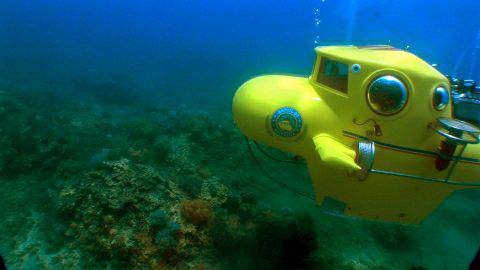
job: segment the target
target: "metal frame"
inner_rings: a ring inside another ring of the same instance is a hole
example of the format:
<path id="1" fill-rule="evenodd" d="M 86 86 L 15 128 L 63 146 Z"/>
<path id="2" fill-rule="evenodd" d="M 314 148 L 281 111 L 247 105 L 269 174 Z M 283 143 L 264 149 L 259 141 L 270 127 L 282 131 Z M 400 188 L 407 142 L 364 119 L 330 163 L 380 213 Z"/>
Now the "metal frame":
<path id="1" fill-rule="evenodd" d="M 462 149 L 458 155 L 451 157 L 454 162 L 450 167 L 446 177 L 444 178 L 437 178 L 425 177 L 417 175 L 397 172 L 392 171 L 380 170 L 373 168 L 373 161 L 372 166 L 367 172 L 371 173 L 396 176 L 415 180 L 424 182 L 439 183 L 448 184 L 457 186 L 474 187 L 479 187 L 480 183 L 474 182 L 463 182 L 452 180 L 450 178 L 456 166 L 460 160 L 467 160 L 462 155 L 467 145 L 468 144 L 463 144 Z M 406 150 L 412 152 L 422 153 L 424 150 L 410 149 L 397 146 L 383 143 L 372 140 L 368 140 L 368 138 L 347 131 L 343 131 L 344 135 L 353 137 L 357 139 L 361 139 L 366 140 L 370 142 L 396 149 Z M 426 154 L 432 154 L 436 155 L 436 152 L 429 152 Z M 480 162 L 480 161 L 476 160 L 476 162 Z"/>

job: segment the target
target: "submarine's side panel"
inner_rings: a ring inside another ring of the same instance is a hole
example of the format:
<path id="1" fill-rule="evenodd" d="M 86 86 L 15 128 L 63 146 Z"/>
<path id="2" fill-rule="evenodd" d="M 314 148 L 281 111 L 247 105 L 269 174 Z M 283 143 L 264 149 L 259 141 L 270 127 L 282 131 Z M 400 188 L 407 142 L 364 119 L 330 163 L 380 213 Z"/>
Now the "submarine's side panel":
<path id="1" fill-rule="evenodd" d="M 307 159 L 309 169 L 318 202 L 321 206 L 326 198 L 328 202 L 332 199 L 345 204 L 342 214 L 376 220 L 380 220 L 407 223 L 419 223 L 435 210 L 442 201 L 454 191 L 462 187 L 442 183 L 428 182 L 396 176 L 371 173 L 366 180 L 360 181 L 353 177 L 349 177 L 346 172 L 325 167 L 316 155 L 311 155 Z M 377 160 L 374 164 L 374 169 L 394 171 L 401 173 L 413 173 L 407 170 L 411 164 L 416 164 L 415 171 L 421 175 L 430 176 L 441 178 L 446 175 L 446 171 L 431 174 L 434 161 L 432 157 L 422 156 L 412 158 L 410 153 L 393 153 L 389 150 L 376 147 Z"/>

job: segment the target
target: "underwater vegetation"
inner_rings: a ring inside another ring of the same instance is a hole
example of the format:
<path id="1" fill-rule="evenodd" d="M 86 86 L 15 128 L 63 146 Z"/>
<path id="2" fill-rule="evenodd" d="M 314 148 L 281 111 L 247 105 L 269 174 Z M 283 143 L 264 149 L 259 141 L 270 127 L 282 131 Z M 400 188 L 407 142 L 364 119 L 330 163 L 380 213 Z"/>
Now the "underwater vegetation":
<path id="1" fill-rule="evenodd" d="M 73 80 L 73 87 L 77 93 L 81 93 L 84 97 L 88 97 L 92 98 L 98 102 L 121 105 L 130 104 L 128 103 L 140 101 L 142 97 L 142 92 L 137 90 L 138 88 L 133 78 L 127 75 L 117 74 L 113 74 L 99 78 L 97 76 L 87 75 L 87 74 Z"/>
<path id="2" fill-rule="evenodd" d="M 415 254 L 425 251 L 429 234 L 420 228 L 391 224 L 375 223 L 322 215 L 313 203 L 305 201 L 261 174 L 251 159 L 242 137 L 227 114 L 190 111 L 184 108 L 161 108 L 120 102 L 124 97 L 96 96 L 100 103 L 70 97 L 66 94 L 36 91 L 28 92 L 4 88 L 0 92 L 0 169 L 2 186 L 0 204 L 10 206 L 0 214 L 0 253 L 12 269 L 125 269 L 339 269 L 352 270 L 375 269 L 432 269 Z M 298 178 L 305 173 L 304 168 L 284 167 L 262 160 L 267 170 L 274 172 L 274 176 L 296 188 L 309 190 L 309 183 Z"/>

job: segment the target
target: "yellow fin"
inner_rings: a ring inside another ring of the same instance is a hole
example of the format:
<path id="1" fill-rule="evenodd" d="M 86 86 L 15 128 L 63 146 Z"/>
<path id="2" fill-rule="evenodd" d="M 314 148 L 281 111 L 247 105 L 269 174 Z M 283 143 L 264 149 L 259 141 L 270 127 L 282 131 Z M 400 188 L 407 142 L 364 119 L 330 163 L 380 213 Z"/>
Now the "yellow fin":
<path id="1" fill-rule="evenodd" d="M 356 152 L 352 149 L 337 141 L 328 135 L 326 134 L 321 134 L 314 137 L 313 140 L 316 150 L 319 154 L 320 158 L 327 166 L 338 169 L 355 170 L 361 170 L 361 167 L 355 162 Z"/>

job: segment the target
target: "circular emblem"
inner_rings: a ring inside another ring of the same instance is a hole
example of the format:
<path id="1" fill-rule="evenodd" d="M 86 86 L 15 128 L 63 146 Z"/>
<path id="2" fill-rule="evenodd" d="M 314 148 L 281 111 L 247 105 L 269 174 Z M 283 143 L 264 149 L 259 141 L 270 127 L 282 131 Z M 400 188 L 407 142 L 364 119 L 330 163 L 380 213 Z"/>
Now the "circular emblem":
<path id="1" fill-rule="evenodd" d="M 292 108 L 288 107 L 284 107 L 279 109 L 273 114 L 271 123 L 274 133 L 282 137 L 289 137 L 287 138 L 293 137 L 299 134 L 302 128 L 303 123 L 301 116 L 298 111 Z"/>
<path id="2" fill-rule="evenodd" d="M 351 69 L 354 74 L 355 72 L 355 74 L 360 72 L 361 68 L 362 67 L 358 64 L 353 64 L 355 65 L 352 65 Z"/>

